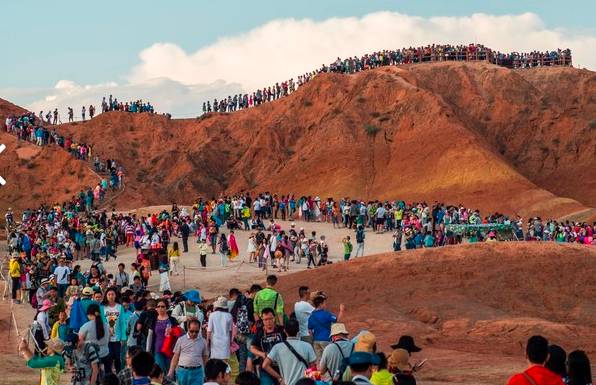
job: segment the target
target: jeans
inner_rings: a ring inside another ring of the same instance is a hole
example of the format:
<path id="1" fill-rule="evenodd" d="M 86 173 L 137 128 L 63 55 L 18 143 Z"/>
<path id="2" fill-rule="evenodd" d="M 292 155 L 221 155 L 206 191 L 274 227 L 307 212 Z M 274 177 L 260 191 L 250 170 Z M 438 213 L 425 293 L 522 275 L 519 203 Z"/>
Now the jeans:
<path id="1" fill-rule="evenodd" d="M 202 385 L 204 381 L 204 371 L 203 367 L 193 368 L 194 369 L 189 369 L 178 367 L 176 370 L 176 380 L 178 385 Z"/>
<path id="2" fill-rule="evenodd" d="M 168 373 L 170 364 L 170 359 L 166 357 L 166 356 L 159 352 L 155 352 L 154 355 L 155 363 L 162 369 L 163 373 Z"/>
<path id="3" fill-rule="evenodd" d="M 206 267 L 206 257 L 208 256 L 201 254 L 200 257 L 200 262 L 202 267 Z"/>
<path id="4" fill-rule="evenodd" d="M 364 254 L 364 242 L 357 242 L 357 248 L 356 250 L 355 257 L 358 257 L 360 252 L 360 256 L 363 256 Z"/>
<path id="5" fill-rule="evenodd" d="M 68 284 L 58 284 L 57 291 L 58 297 L 60 298 L 64 298 L 67 287 L 68 289 Z"/>

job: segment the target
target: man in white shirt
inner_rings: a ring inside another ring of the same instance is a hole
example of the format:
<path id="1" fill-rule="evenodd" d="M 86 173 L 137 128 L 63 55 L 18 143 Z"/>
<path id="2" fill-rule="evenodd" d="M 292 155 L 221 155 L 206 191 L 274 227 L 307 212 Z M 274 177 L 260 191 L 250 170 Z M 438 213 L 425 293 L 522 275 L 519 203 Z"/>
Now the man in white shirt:
<path id="1" fill-rule="evenodd" d="M 56 277 L 56 282 L 58 287 L 57 290 L 59 298 L 63 298 L 67 289 L 69 285 L 69 282 L 71 271 L 69 267 L 65 265 L 65 257 L 60 257 L 58 262 L 58 266 L 54 269 L 54 274 Z"/>
<path id="2" fill-rule="evenodd" d="M 201 335 L 201 329 L 199 320 L 194 319 L 188 322 L 188 333 L 177 340 L 174 349 L 174 353 L 168 375 L 172 379 L 175 372 L 178 385 L 202 385 L 204 376 L 204 363 L 208 358 L 208 351 L 206 341 Z"/>
<path id="3" fill-rule="evenodd" d="M 298 321 L 300 330 L 299 331 L 299 337 L 301 340 L 312 344 L 312 337 L 309 332 L 308 327 L 308 320 L 314 308 L 308 301 L 310 294 L 310 289 L 306 286 L 301 286 L 299 289 L 299 293 L 300 301 L 296 302 L 294 306 L 294 312 Z"/>
<path id="4" fill-rule="evenodd" d="M 230 347 L 233 336 L 233 320 L 231 315 L 227 310 L 227 298 L 222 296 L 218 298 L 214 305 L 214 310 L 209 317 L 207 332 L 207 342 L 210 349 L 210 357 L 224 360 L 228 360 L 230 356 Z"/>

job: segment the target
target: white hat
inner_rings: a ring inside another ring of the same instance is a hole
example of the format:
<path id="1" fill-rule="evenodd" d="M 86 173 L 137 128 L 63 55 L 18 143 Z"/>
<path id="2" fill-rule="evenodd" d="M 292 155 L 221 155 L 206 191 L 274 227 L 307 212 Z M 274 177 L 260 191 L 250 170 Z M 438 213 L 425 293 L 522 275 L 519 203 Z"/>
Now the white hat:
<path id="1" fill-rule="evenodd" d="M 342 334 L 346 334 L 345 335 L 349 334 L 343 323 L 335 323 L 331 325 L 331 327 L 330 336 L 334 336 Z"/>
<path id="2" fill-rule="evenodd" d="M 220 308 L 223 309 L 227 309 L 228 306 L 227 305 L 228 302 L 226 297 L 222 296 L 221 296 L 217 298 L 217 300 L 213 303 L 214 309 Z"/>

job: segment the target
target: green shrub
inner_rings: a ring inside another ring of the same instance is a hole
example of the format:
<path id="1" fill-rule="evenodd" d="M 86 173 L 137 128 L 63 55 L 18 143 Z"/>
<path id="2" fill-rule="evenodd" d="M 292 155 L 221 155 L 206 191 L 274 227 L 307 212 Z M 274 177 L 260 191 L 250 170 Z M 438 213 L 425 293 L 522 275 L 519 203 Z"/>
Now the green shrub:
<path id="1" fill-rule="evenodd" d="M 380 128 L 376 126 L 371 124 L 366 124 L 365 126 L 365 130 L 368 136 L 374 136 L 379 132 Z"/>

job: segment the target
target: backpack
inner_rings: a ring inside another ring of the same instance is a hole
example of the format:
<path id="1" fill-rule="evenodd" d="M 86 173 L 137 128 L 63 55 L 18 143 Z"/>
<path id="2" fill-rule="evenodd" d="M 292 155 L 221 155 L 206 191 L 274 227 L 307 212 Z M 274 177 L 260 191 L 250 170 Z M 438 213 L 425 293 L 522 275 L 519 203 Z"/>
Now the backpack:
<path id="1" fill-rule="evenodd" d="M 337 377 L 337 381 L 341 383 L 343 376 L 349 365 L 349 358 L 353 352 L 354 350 L 354 345 L 353 343 L 350 352 L 351 353 L 346 356 L 344 355 L 342 350 L 340 346 L 337 342 L 333 342 L 333 346 L 334 344 L 338 349 L 342 358 L 340 362 L 340 366 L 338 370 L 338 375 L 334 374 L 333 375 L 334 381 Z"/>
<path id="2" fill-rule="evenodd" d="M 360 230 L 359 229 L 356 233 L 356 239 L 357 243 L 363 243 L 364 241 L 364 232 Z"/>
<path id="3" fill-rule="evenodd" d="M 248 305 L 248 301 L 245 297 L 243 299 L 236 309 L 236 324 L 238 332 L 246 335 L 250 334 L 252 323 L 249 317 Z"/>

